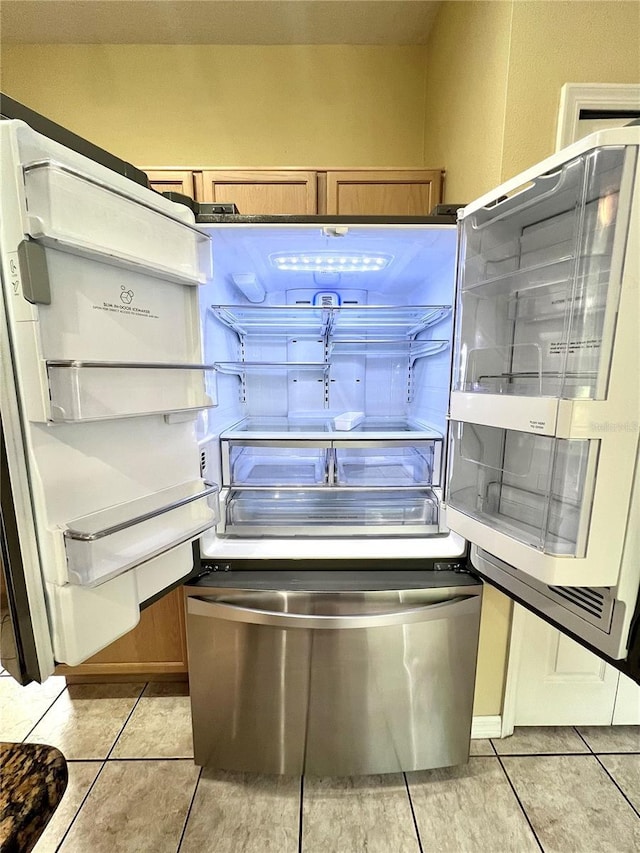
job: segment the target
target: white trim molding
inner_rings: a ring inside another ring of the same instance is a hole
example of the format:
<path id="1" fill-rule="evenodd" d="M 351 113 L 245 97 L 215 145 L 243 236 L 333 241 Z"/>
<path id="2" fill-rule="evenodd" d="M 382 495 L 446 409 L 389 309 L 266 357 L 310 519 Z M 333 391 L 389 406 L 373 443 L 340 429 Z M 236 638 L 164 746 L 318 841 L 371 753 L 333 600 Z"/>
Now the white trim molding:
<path id="1" fill-rule="evenodd" d="M 502 719 L 500 715 L 490 716 L 474 716 L 472 722 L 471 735 L 471 739 L 477 739 L 498 738 L 502 737 Z"/>
<path id="2" fill-rule="evenodd" d="M 599 84 L 594 83 L 588 84 L 565 83 L 561 88 L 560 103 L 556 139 L 556 150 L 560 150 L 576 140 L 578 132 L 578 124 L 581 109 L 608 110 L 635 109 L 640 110 L 640 85 L 619 83 Z"/>

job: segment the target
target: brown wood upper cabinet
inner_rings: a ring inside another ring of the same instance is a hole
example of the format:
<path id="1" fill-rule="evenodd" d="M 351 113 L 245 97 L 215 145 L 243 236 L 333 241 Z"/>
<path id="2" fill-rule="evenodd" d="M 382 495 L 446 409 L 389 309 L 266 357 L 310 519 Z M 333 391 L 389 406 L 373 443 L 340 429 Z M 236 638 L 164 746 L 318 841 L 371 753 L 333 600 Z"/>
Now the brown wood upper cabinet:
<path id="1" fill-rule="evenodd" d="M 235 203 L 241 214 L 338 215 L 427 215 L 443 198 L 443 172 L 439 169 L 373 169 L 359 168 L 330 170 L 272 169 L 216 169 L 188 171 L 155 169 L 147 171 L 151 187 L 159 191 L 174 191 L 188 195 L 202 202 Z"/>
<path id="2" fill-rule="evenodd" d="M 156 191 L 161 193 L 166 192 L 176 192 L 194 198 L 194 173 L 190 170 L 152 170 L 146 172 L 150 187 Z"/>
<path id="3" fill-rule="evenodd" d="M 429 214 L 433 207 L 441 202 L 443 177 L 441 170 L 406 170 L 379 170 L 327 171 L 326 177 L 327 193 L 326 213 L 330 215 L 374 215 L 405 216 Z"/>
<path id="4" fill-rule="evenodd" d="M 241 214 L 286 214 L 311 215 L 317 213 L 317 180 L 315 171 L 280 170 L 282 171 L 250 170 L 243 171 L 207 170 L 202 172 L 202 195 L 197 194 L 197 199 L 206 202 L 235 203 Z"/>

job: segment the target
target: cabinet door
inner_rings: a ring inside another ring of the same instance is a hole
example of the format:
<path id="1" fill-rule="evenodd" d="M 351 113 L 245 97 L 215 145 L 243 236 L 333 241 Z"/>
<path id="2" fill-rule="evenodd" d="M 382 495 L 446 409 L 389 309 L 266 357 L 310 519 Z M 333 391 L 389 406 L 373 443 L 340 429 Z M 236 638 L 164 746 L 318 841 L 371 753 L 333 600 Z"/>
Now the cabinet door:
<path id="1" fill-rule="evenodd" d="M 327 171 L 327 215 L 394 215 L 403 216 L 428 214 L 436 204 L 440 203 L 442 198 L 442 172 L 438 170 L 358 170 L 354 171 Z"/>
<path id="2" fill-rule="evenodd" d="M 223 203 L 235 203 L 240 213 L 245 215 L 260 214 L 281 214 L 302 215 L 315 214 L 317 210 L 317 177 L 315 171 L 272 171 L 252 170 L 242 171 L 211 170 L 202 172 L 202 198 L 197 198 L 198 201 Z"/>
<path id="3" fill-rule="evenodd" d="M 179 676 L 187 673 L 187 662 L 184 617 L 183 590 L 180 586 L 140 613 L 140 621 L 135 628 L 81 665 L 75 667 L 59 666 L 55 673 L 67 676 L 68 680 L 80 681 L 87 677 L 94 679 L 98 676 L 116 680 L 128 676 L 145 677 L 151 679 L 161 676 Z"/>
<path id="4" fill-rule="evenodd" d="M 193 172 L 189 170 L 182 171 L 166 170 L 152 170 L 146 172 L 150 187 L 154 190 L 161 193 L 168 192 L 176 192 L 194 198 L 194 179 Z"/>

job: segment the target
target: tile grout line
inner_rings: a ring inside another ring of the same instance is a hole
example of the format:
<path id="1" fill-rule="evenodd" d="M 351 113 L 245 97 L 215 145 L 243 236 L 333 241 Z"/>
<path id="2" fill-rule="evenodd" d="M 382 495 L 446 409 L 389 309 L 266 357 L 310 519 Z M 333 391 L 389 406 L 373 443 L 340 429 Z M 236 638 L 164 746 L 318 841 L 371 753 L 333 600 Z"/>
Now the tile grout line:
<path id="1" fill-rule="evenodd" d="M 35 729 L 42 721 L 46 715 L 53 707 L 62 695 L 68 690 L 68 686 L 65 681 L 65 686 L 50 704 L 40 717 L 38 719 L 36 723 L 28 730 L 27 734 L 23 737 L 21 742 L 25 743 L 27 738 L 31 736 L 32 733 Z"/>
<path id="2" fill-rule="evenodd" d="M 503 758 L 508 758 L 517 757 L 521 758 L 536 757 L 543 757 L 584 756 L 591 755 L 592 751 L 586 752 L 587 751 L 579 752 L 544 752 L 540 753 L 536 752 L 512 753 L 500 753 L 496 751 L 496 755 Z M 489 756 L 470 756 L 473 757 L 491 757 Z M 632 755 L 636 753 L 628 753 Z"/>
<path id="3" fill-rule="evenodd" d="M 109 761 L 128 762 L 159 761 L 194 761 L 194 755 L 172 756 L 147 755 L 149 756 L 129 757 L 131 756 L 124 757 L 116 756 L 108 759 Z M 80 763 L 88 761 L 106 761 L 106 758 L 80 758 L 78 759 L 66 759 L 67 763 Z"/>
<path id="4" fill-rule="evenodd" d="M 106 760 L 101 760 L 101 765 L 94 779 L 85 794 L 82 800 L 65 831 L 56 848 L 56 853 L 60 850 L 73 825 L 77 819 L 89 796 L 96 784 L 106 765 Z M 91 760 L 83 760 L 84 763 L 91 763 Z"/>
<path id="5" fill-rule="evenodd" d="M 640 812 L 634 805 L 608 769 L 602 762 L 599 755 L 594 753 L 593 756 L 614 785 L 634 812 L 640 818 Z M 629 755 L 635 753 L 606 753 L 609 755 Z"/>
<path id="6" fill-rule="evenodd" d="M 424 853 L 419 830 L 415 813 L 406 772 L 403 772 L 403 776 L 411 813 L 412 817 L 418 845 L 419 853 Z"/>
<path id="7" fill-rule="evenodd" d="M 119 738 L 124 728 L 128 722 L 144 691 L 148 683 L 145 683 L 136 701 L 123 726 L 114 741 L 107 755 L 104 759 L 97 759 L 101 762 L 101 766 L 93 781 L 87 791 L 73 817 L 66 829 L 59 843 L 56 848 L 56 851 L 60 850 L 73 825 L 77 819 L 89 796 L 95 786 L 107 763 L 107 760 Z M 71 763 L 89 762 L 96 761 L 96 759 L 75 759 Z"/>
<path id="8" fill-rule="evenodd" d="M 145 682 L 143 687 L 131 710 L 127 716 L 125 721 L 115 738 L 104 760 L 106 761 L 110 760 L 113 751 L 119 739 L 131 718 L 146 689 L 148 682 Z"/>
<path id="9" fill-rule="evenodd" d="M 592 755 L 593 751 L 590 745 L 586 739 L 579 730 L 577 726 L 572 727 L 574 731 L 579 737 L 587 747 L 587 748 Z"/>
<path id="10" fill-rule="evenodd" d="M 304 795 L 304 774 L 301 774 L 300 781 L 300 794 L 299 815 L 298 830 L 299 834 L 298 841 L 298 853 L 303 853 L 302 849 L 303 845 L 303 817 Z"/>
<path id="11" fill-rule="evenodd" d="M 525 818 L 542 853 L 544 853 L 544 848 L 522 803 L 514 785 L 503 763 L 502 758 L 498 753 L 496 757 L 520 808 Z"/>
<path id="12" fill-rule="evenodd" d="M 198 776 L 190 802 L 187 811 L 181 833 L 175 853 L 179 853 L 180 849 L 182 845 L 187 828 L 191 813 L 198 789 L 203 771 L 202 765 L 199 770 Z"/>

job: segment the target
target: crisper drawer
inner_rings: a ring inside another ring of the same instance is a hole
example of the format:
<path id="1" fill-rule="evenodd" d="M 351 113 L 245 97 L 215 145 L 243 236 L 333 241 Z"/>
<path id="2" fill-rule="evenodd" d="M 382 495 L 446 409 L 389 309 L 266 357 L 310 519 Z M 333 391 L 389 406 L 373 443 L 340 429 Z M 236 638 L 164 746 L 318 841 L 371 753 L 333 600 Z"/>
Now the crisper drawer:
<path id="1" fill-rule="evenodd" d="M 328 446 L 319 446 L 317 442 L 310 443 L 298 442 L 224 441 L 222 445 L 223 461 L 223 481 L 225 485 L 262 486 L 270 487 L 285 486 L 319 486 L 326 485 L 328 480 Z"/>
<path id="2" fill-rule="evenodd" d="M 304 490 L 279 491 L 242 489 L 229 491 L 226 500 L 221 533 L 232 536 L 258 536 L 271 537 L 308 536 L 389 535 L 404 535 L 423 536 L 439 532 L 439 500 L 431 489 L 402 492 L 382 490 L 378 491 Z"/>
<path id="3" fill-rule="evenodd" d="M 334 442 L 334 473 L 335 483 L 339 486 L 413 487 L 439 484 L 440 468 L 441 441 L 426 441 L 385 443 L 381 442 Z"/>
<path id="4" fill-rule="evenodd" d="M 196 283 L 205 281 L 212 271 L 208 236 L 169 213 L 157 208 L 163 207 L 150 192 L 146 201 L 138 197 L 139 188 L 134 185 L 130 193 L 102 183 L 99 179 L 50 160 L 43 160 L 23 166 L 27 206 L 26 233 L 43 242 L 56 245 L 70 251 L 104 258 L 108 263 L 153 271 L 173 280 Z"/>
<path id="5" fill-rule="evenodd" d="M 489 529 L 506 535 L 546 554 L 569 557 L 583 557 L 585 552 L 599 445 L 599 441 L 558 439 L 551 437 L 466 423 L 451 422 L 450 478 L 447 506 L 479 521 Z"/>
<path id="6" fill-rule="evenodd" d="M 148 560 L 181 543 L 195 538 L 205 530 L 215 525 L 218 517 L 217 500 L 218 486 L 195 481 L 166 489 L 140 498 L 110 507 L 68 522 L 63 529 L 63 535 L 69 582 L 91 587 L 96 586 Z"/>

